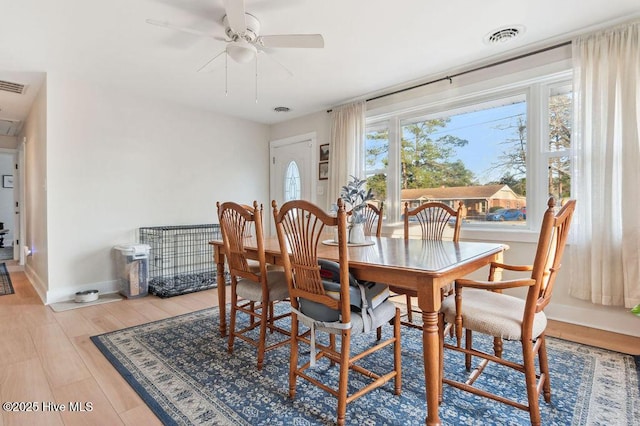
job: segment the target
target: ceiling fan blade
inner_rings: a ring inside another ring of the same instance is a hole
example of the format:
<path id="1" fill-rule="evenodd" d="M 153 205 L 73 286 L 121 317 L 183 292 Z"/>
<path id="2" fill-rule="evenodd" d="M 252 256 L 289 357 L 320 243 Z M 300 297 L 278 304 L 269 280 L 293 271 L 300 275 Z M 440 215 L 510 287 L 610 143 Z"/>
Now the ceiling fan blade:
<path id="1" fill-rule="evenodd" d="M 173 25 L 166 21 L 155 20 L 151 19 L 146 19 L 146 23 L 157 26 L 171 29 L 182 32 L 187 33 L 194 35 L 217 39 L 218 40 L 226 41 L 226 40 L 215 35 L 196 30 L 184 27 L 177 26 Z"/>
<path id="2" fill-rule="evenodd" d="M 322 34 L 290 34 L 288 35 L 267 35 L 258 37 L 262 47 L 273 48 L 324 48 L 324 40 Z"/>
<path id="3" fill-rule="evenodd" d="M 241 34 L 245 32 L 247 28 L 245 17 L 245 13 L 244 0 L 224 0 L 224 5 L 227 19 L 229 26 L 234 33 Z"/>
<path id="4" fill-rule="evenodd" d="M 226 49 L 216 55 L 208 61 L 201 67 L 199 68 L 197 72 L 207 72 L 211 71 L 210 63 L 211 65 L 215 59 L 216 59 L 223 54 L 226 53 Z"/>

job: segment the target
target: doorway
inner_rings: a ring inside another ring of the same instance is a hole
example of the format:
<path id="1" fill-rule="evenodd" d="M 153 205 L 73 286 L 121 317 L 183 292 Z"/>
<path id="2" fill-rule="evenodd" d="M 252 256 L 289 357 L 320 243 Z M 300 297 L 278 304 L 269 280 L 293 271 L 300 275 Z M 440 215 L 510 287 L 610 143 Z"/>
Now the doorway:
<path id="1" fill-rule="evenodd" d="M 315 202 L 315 195 L 311 188 L 314 181 L 316 159 L 315 155 L 316 137 L 315 133 L 310 133 L 293 137 L 270 142 L 270 198 L 276 201 L 279 206 L 287 201 L 299 199 Z M 272 236 L 275 231 L 271 217 L 270 219 Z"/>
<path id="2" fill-rule="evenodd" d="M 14 242 L 19 234 L 19 216 L 16 205 L 17 200 L 16 195 L 17 194 L 18 182 L 16 174 L 16 151 L 11 149 L 0 149 L 0 262 L 17 259 L 17 250 Z"/>

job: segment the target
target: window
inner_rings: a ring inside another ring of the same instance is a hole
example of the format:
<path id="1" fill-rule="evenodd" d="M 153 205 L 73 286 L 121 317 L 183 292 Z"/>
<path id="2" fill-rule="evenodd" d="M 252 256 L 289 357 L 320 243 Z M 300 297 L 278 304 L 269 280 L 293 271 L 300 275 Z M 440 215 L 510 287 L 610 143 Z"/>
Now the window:
<path id="1" fill-rule="evenodd" d="M 300 177 L 299 169 L 295 161 L 291 161 L 287 167 L 284 179 L 284 196 L 285 202 L 300 199 L 301 192 L 301 188 Z"/>
<path id="2" fill-rule="evenodd" d="M 367 126 L 365 145 L 365 171 L 369 185 L 380 199 L 386 200 L 388 219 L 400 222 L 404 204 L 409 203 L 410 209 L 428 201 L 442 201 L 455 208 L 461 201 L 464 205 L 463 227 L 468 229 L 499 228 L 518 230 L 534 229 L 539 224 L 531 217 L 541 216 L 548 196 L 568 197 L 571 191 L 570 160 L 571 128 L 571 81 L 563 78 L 542 79 L 505 90 L 496 89 L 468 95 L 463 99 L 424 105 L 409 112 L 400 111 L 378 119 L 370 117 Z M 527 218 L 527 205 L 536 204 Z"/>
<path id="3" fill-rule="evenodd" d="M 365 175 L 368 187 L 372 189 L 374 196 L 374 200 L 379 204 L 383 200 L 388 206 L 387 195 L 387 178 L 389 162 L 389 130 L 386 124 L 377 126 L 368 127 L 365 136 L 365 148 L 366 156 Z"/>
<path id="4" fill-rule="evenodd" d="M 571 167 L 570 158 L 571 138 L 572 104 L 572 87 L 569 85 L 549 86 L 548 99 L 548 147 L 545 154 L 548 158 L 548 171 L 549 195 L 561 200 L 570 197 L 571 191 Z"/>

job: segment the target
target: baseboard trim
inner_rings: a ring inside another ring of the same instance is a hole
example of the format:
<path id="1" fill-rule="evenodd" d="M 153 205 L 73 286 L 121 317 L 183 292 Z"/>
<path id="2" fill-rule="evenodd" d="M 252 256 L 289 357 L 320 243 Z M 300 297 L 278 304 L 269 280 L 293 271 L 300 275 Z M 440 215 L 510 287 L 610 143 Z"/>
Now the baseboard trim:
<path id="1" fill-rule="evenodd" d="M 36 272 L 29 264 L 24 264 L 24 272 L 27 278 L 38 295 L 43 303 L 46 304 L 47 292 L 46 284 L 44 282 Z"/>
<path id="2" fill-rule="evenodd" d="M 610 308 L 599 306 L 597 310 L 587 307 L 581 307 L 565 305 L 560 305 L 552 302 L 545 310 L 545 314 L 549 319 L 578 326 L 582 326 L 604 331 L 636 337 L 640 337 L 640 318 L 637 318 L 626 309 L 610 307 Z"/>
<path id="3" fill-rule="evenodd" d="M 613 332 L 595 329 L 594 328 L 551 320 L 548 323 L 545 333 L 547 336 L 560 338 L 565 340 L 627 354 L 636 356 L 640 355 L 640 337 L 636 337 Z"/>
<path id="4" fill-rule="evenodd" d="M 45 304 L 49 304 L 73 300 L 77 291 L 98 290 L 100 294 L 115 293 L 119 291 L 119 280 L 112 280 L 103 282 L 89 284 L 78 286 L 62 288 L 47 292 Z"/>

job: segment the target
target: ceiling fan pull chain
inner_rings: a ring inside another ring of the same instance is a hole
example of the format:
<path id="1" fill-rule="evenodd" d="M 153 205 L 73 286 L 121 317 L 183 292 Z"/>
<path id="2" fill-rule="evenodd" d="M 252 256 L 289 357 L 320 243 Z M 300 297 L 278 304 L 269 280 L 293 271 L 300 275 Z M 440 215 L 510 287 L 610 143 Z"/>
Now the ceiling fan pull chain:
<path id="1" fill-rule="evenodd" d="M 257 105 L 258 101 L 258 55 L 256 55 L 255 58 L 255 102 Z"/>
<path id="2" fill-rule="evenodd" d="M 225 96 L 228 96 L 228 55 L 226 52 L 225 57 Z"/>

